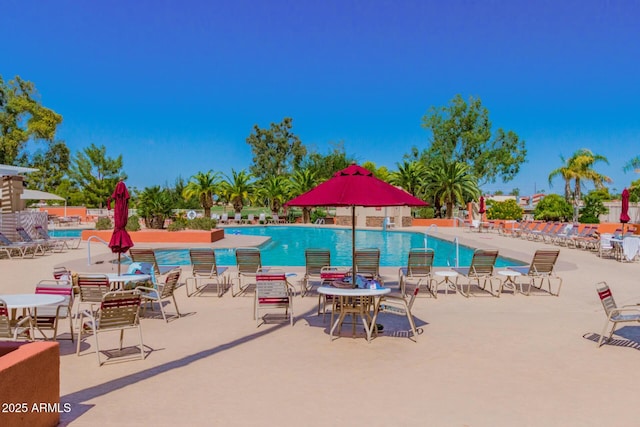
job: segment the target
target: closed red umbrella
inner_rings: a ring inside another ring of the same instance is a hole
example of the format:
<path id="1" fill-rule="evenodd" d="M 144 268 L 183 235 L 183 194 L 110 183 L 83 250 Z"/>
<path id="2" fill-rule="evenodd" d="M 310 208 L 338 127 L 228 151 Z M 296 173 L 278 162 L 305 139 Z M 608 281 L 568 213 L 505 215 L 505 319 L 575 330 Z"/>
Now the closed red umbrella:
<path id="1" fill-rule="evenodd" d="M 113 253 L 118 253 L 118 273 L 119 275 L 121 266 L 120 262 L 121 254 L 127 251 L 134 246 L 130 236 L 126 230 L 128 218 L 128 201 L 130 197 L 126 186 L 123 181 L 119 181 L 113 193 L 109 199 L 108 208 L 111 209 L 111 200 L 115 200 L 114 213 L 114 231 L 110 240 L 109 246 Z"/>
<path id="2" fill-rule="evenodd" d="M 629 191 L 625 188 L 622 193 L 622 208 L 620 216 L 620 222 L 624 224 L 629 223 L 630 219 L 630 218 L 628 214 L 629 206 Z M 623 234 L 624 232 L 624 225 L 623 226 Z"/>
<path id="3" fill-rule="evenodd" d="M 355 206 L 371 207 L 394 206 L 428 206 L 425 202 L 400 189 L 393 186 L 375 177 L 372 172 L 353 163 L 348 167 L 335 173 L 332 178 L 320 184 L 311 190 L 285 203 L 286 206 L 310 207 L 321 206 L 350 206 L 352 214 L 352 250 L 353 272 L 355 272 Z"/>
<path id="4" fill-rule="evenodd" d="M 486 211 L 486 207 L 485 200 L 484 196 L 481 196 L 479 200 L 479 208 L 478 212 L 483 215 Z"/>

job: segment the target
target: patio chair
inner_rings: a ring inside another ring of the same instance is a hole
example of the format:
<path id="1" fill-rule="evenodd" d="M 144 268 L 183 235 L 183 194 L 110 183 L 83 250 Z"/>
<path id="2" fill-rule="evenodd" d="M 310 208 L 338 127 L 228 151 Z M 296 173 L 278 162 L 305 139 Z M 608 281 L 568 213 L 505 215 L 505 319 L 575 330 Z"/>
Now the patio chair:
<path id="1" fill-rule="evenodd" d="M 384 227 L 385 229 L 394 228 L 396 227 L 396 225 L 393 221 L 391 217 L 385 217 L 384 222 Z"/>
<path id="2" fill-rule="evenodd" d="M 333 282 L 342 281 L 350 272 L 350 268 L 346 267 L 325 266 L 321 268 L 320 277 L 322 285 L 332 285 Z M 323 314 L 323 322 L 326 316 L 326 308 L 329 303 L 331 303 L 332 307 L 338 298 L 332 295 L 327 295 L 318 293 L 318 308 L 317 315 Z M 333 313 L 332 315 L 332 321 L 333 319 Z"/>
<path id="3" fill-rule="evenodd" d="M 220 224 L 228 224 L 229 222 L 228 215 L 227 213 L 223 213 L 219 221 Z"/>
<path id="4" fill-rule="evenodd" d="M 598 250 L 598 256 L 602 258 L 606 255 L 611 256 L 609 257 L 616 258 L 616 250 L 611 240 L 613 237 L 613 235 L 609 233 L 604 233 L 600 235 Z"/>
<path id="5" fill-rule="evenodd" d="M 381 280 L 379 269 L 380 263 L 380 250 L 376 248 L 369 248 L 367 249 L 357 249 L 355 252 L 355 262 L 356 274 L 362 275 L 368 278 L 376 280 Z"/>
<path id="6" fill-rule="evenodd" d="M 17 254 L 22 258 L 24 258 L 28 252 L 29 249 L 31 249 L 30 253 L 33 258 L 36 253 L 36 249 L 39 245 L 35 245 L 24 242 L 13 242 L 0 232 L 0 251 L 5 252 L 7 256 L 10 260 Z"/>
<path id="7" fill-rule="evenodd" d="M 285 318 L 288 316 L 291 326 L 294 326 L 293 301 L 293 296 L 295 291 L 292 286 L 288 284 L 284 271 L 275 269 L 263 270 L 261 269 L 257 271 L 256 280 L 256 289 L 254 303 L 254 316 L 257 326 L 260 326 L 260 320 L 265 321 L 266 315 L 261 318 L 259 314 L 261 310 L 265 310 L 284 309 Z"/>
<path id="8" fill-rule="evenodd" d="M 551 222 L 546 222 L 544 223 L 539 223 L 535 225 L 524 234 L 524 238 L 528 240 L 537 240 L 542 239 L 542 236 L 550 230 L 555 224 Z"/>
<path id="9" fill-rule="evenodd" d="M 400 292 L 402 296 L 407 296 L 406 285 L 408 281 L 417 280 L 415 286 L 426 290 L 437 299 L 434 279 L 432 277 L 432 270 L 435 252 L 431 249 L 421 248 L 413 248 L 409 250 L 407 266 L 399 268 L 399 282 Z"/>
<path id="10" fill-rule="evenodd" d="M 242 217 L 241 213 L 235 213 L 234 218 L 233 220 L 234 224 L 241 224 L 242 222 Z"/>
<path id="11" fill-rule="evenodd" d="M 60 252 L 63 250 L 64 246 L 63 242 L 57 242 L 49 241 L 42 239 L 33 239 L 26 230 L 22 227 L 16 227 L 16 231 L 20 237 L 23 242 L 25 242 L 36 245 L 39 245 L 44 255 L 47 250 L 53 251 L 52 252 L 56 251 Z"/>
<path id="12" fill-rule="evenodd" d="M 40 238 L 46 241 L 52 241 L 56 242 L 57 241 L 62 242 L 62 245 L 68 249 L 78 249 L 81 242 L 81 237 L 51 237 L 46 229 L 39 225 L 33 227 Z"/>
<path id="13" fill-rule="evenodd" d="M 22 317 L 17 323 L 13 324 L 10 317 L 8 306 L 4 300 L 0 299 L 0 339 L 8 339 L 16 341 L 18 338 L 25 339 L 30 339 L 32 326 L 31 319 L 29 316 Z"/>
<path id="14" fill-rule="evenodd" d="M 132 262 L 147 263 L 152 264 L 153 266 L 155 276 L 164 275 L 171 271 L 177 267 L 176 265 L 159 265 L 154 249 L 146 248 L 129 248 L 129 255 Z"/>
<path id="15" fill-rule="evenodd" d="M 58 330 L 59 322 L 64 319 L 68 319 L 69 323 L 70 341 L 74 340 L 72 315 L 71 314 L 71 308 L 73 304 L 73 288 L 71 284 L 65 280 L 60 281 L 56 280 L 42 280 L 36 285 L 35 294 L 41 294 L 58 295 L 65 298 L 60 304 L 45 306 L 34 309 L 33 316 L 36 328 L 45 339 L 49 338 L 41 331 L 46 330 L 53 331 L 52 340 L 58 339 Z"/>
<path id="16" fill-rule="evenodd" d="M 258 269 L 262 268 L 260 250 L 252 247 L 253 248 L 237 248 L 236 250 L 237 272 L 238 292 L 234 294 L 232 282 L 232 298 L 249 290 L 252 284 L 248 283 L 243 284 L 244 278 L 255 278 L 257 273 Z"/>
<path id="17" fill-rule="evenodd" d="M 499 297 L 502 289 L 502 283 L 500 279 L 493 277 L 494 265 L 498 255 L 498 250 L 492 250 L 476 249 L 474 253 L 469 267 L 457 267 L 451 268 L 459 274 L 456 277 L 456 286 L 459 286 L 460 292 L 463 296 L 468 297 L 470 296 L 472 282 L 476 282 L 477 287 L 482 290 L 490 293 L 491 295 Z M 464 284 L 459 284 L 459 277 L 465 277 L 467 280 L 467 292 L 464 292 Z M 499 280 L 500 284 L 497 290 L 497 294 L 493 291 L 493 279 Z M 491 289 L 487 290 L 487 282 L 488 282 Z"/>
<path id="18" fill-rule="evenodd" d="M 86 306 L 92 312 L 96 310 L 98 306 L 102 301 L 104 295 L 110 291 L 110 283 L 108 277 L 104 274 L 88 274 L 80 273 L 77 277 L 77 292 L 78 300 L 75 306 L 76 315 L 78 315 L 81 308 Z"/>
<path id="19" fill-rule="evenodd" d="M 264 213 L 260 213 L 259 216 L 259 223 L 261 224 L 265 224 L 266 222 L 266 214 Z"/>
<path id="20" fill-rule="evenodd" d="M 526 293 L 523 288 L 524 283 L 520 282 L 520 292 L 527 296 L 531 294 L 531 287 L 541 290 L 546 279 L 548 286 L 548 293 L 558 297 L 562 283 L 562 278 L 555 275 L 554 270 L 556 262 L 559 256 L 560 250 L 537 250 L 534 254 L 533 258 L 529 266 L 512 266 L 507 269 L 516 271 L 522 274 L 528 281 L 528 285 Z M 558 280 L 557 292 L 553 293 L 551 282 L 552 279 Z M 541 284 L 537 287 L 535 283 L 538 278 Z"/>
<path id="21" fill-rule="evenodd" d="M 140 292 L 142 300 L 141 299 L 141 304 L 149 303 L 153 311 L 153 302 L 158 303 L 163 319 L 168 322 L 163 305 L 163 300 L 169 299 L 173 300 L 177 315 L 178 318 L 181 317 L 175 297 L 174 292 L 177 287 L 181 272 L 180 268 L 172 270 L 166 277 L 164 284 L 159 284 L 157 289 L 148 287 L 140 286 L 135 288 Z M 143 313 L 146 307 L 143 304 Z"/>
<path id="22" fill-rule="evenodd" d="M 408 337 L 415 342 L 415 338 L 418 334 L 414 319 L 411 310 L 416 297 L 420 291 L 420 287 L 417 285 L 408 301 L 407 300 L 406 296 L 387 295 L 383 295 L 379 298 L 375 308 L 374 315 L 372 321 L 373 332 L 377 334 L 376 321 L 377 318 L 380 313 L 387 313 L 402 316 L 406 316 L 407 318 L 414 338 Z"/>
<path id="23" fill-rule="evenodd" d="M 123 349 L 123 339 L 124 331 L 128 329 L 137 329 L 139 336 L 140 359 L 144 360 L 144 350 L 140 322 L 139 313 L 141 302 L 141 296 L 139 291 L 135 290 L 127 291 L 109 292 L 103 296 L 99 309 L 96 313 L 89 311 L 82 311 L 80 319 L 80 326 L 78 330 L 76 354 L 79 356 L 83 332 L 90 332 L 94 335 L 96 348 L 95 349 L 99 366 L 101 366 L 100 352 L 98 336 L 100 333 L 120 331 L 119 350 Z"/>
<path id="24" fill-rule="evenodd" d="M 583 235 L 579 237 L 574 238 L 575 247 L 587 250 L 587 249 L 591 250 L 596 249 L 599 242 L 598 226 L 586 226 Z"/>
<path id="25" fill-rule="evenodd" d="M 253 224 L 255 222 L 255 218 L 254 214 L 248 214 L 247 219 L 242 221 L 244 222 L 242 223 L 249 224 Z"/>
<path id="26" fill-rule="evenodd" d="M 300 294 L 303 298 L 308 292 L 312 290 L 311 279 L 321 279 L 321 275 L 323 268 L 331 265 L 331 255 L 329 249 L 314 249 L 310 248 L 305 250 L 305 274 L 300 284 Z"/>
<path id="27" fill-rule="evenodd" d="M 221 297 L 226 289 L 226 275 L 227 267 L 217 267 L 215 252 L 213 248 L 193 248 L 189 250 L 190 259 L 192 266 L 192 277 L 188 277 L 185 281 L 185 288 L 188 297 L 196 293 L 201 294 L 207 287 L 214 280 L 218 297 Z M 189 293 L 189 282 L 193 280 L 193 292 Z M 198 286 L 198 281 L 205 281 L 204 285 Z"/>
<path id="28" fill-rule="evenodd" d="M 610 332 L 606 341 L 610 340 L 615 330 L 618 323 L 636 323 L 640 326 L 640 308 L 637 304 L 633 305 L 626 305 L 618 308 L 614 299 L 611 291 L 606 282 L 603 281 L 596 284 L 598 294 L 604 309 L 607 318 L 598 342 L 598 347 L 601 347 L 604 338 L 610 322 L 613 324 Z"/>

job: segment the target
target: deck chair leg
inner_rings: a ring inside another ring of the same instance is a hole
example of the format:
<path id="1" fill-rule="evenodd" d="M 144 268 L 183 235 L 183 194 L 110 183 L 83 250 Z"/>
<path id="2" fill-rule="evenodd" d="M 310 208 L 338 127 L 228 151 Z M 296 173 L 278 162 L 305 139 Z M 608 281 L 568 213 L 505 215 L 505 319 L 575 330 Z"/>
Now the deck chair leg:
<path id="1" fill-rule="evenodd" d="M 96 352 L 97 360 L 100 367 L 102 364 L 100 359 L 100 355 L 99 344 L 98 335 L 96 332 L 95 328 L 94 327 L 93 332 L 95 340 L 96 348 Z"/>
<path id="2" fill-rule="evenodd" d="M 139 338 L 140 342 L 141 358 L 141 360 L 144 360 L 144 347 L 143 343 L 142 330 L 140 325 L 138 325 Z"/>
<path id="3" fill-rule="evenodd" d="M 123 341 L 124 331 L 122 328 L 120 331 L 119 349 L 120 350 L 122 350 L 123 345 Z"/>
<path id="4" fill-rule="evenodd" d="M 178 317 L 181 317 L 175 297 L 175 295 L 172 295 L 172 297 L 174 304 L 175 309 Z"/>
<path id="5" fill-rule="evenodd" d="M 165 322 L 168 323 L 163 306 L 162 301 L 158 301 L 158 304 L 160 308 L 161 312 L 162 315 Z"/>
<path id="6" fill-rule="evenodd" d="M 73 325 L 72 317 L 70 312 L 68 310 L 69 323 L 71 338 L 72 343 L 74 342 Z"/>
<path id="7" fill-rule="evenodd" d="M 600 335 L 600 338 L 598 342 L 598 347 L 601 347 L 604 338 L 608 327 L 610 322 L 609 319 L 607 319 Z M 614 325 L 615 327 L 615 324 Z"/>

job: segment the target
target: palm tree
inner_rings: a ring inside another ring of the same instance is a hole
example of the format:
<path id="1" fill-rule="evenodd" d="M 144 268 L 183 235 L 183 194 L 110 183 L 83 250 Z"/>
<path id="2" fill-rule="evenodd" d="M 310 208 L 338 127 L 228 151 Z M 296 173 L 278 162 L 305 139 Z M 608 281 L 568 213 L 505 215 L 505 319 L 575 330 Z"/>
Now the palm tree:
<path id="1" fill-rule="evenodd" d="M 189 182 L 183 191 L 183 197 L 187 198 L 196 197 L 199 201 L 204 210 L 204 216 L 209 219 L 211 215 L 211 208 L 213 205 L 213 194 L 215 194 L 218 189 L 219 181 L 219 173 L 210 170 L 206 173 L 200 172 L 191 177 Z"/>
<path id="2" fill-rule="evenodd" d="M 425 192 L 432 193 L 437 202 L 445 203 L 447 218 L 452 218 L 454 204 L 467 202 L 467 200 L 476 199 L 480 196 L 480 190 L 476 179 L 472 174 L 470 168 L 466 163 L 456 161 L 448 162 L 445 158 L 440 158 L 434 162 L 430 168 L 426 171 L 424 188 Z"/>
<path id="3" fill-rule="evenodd" d="M 310 169 L 303 169 L 295 172 L 291 179 L 289 184 L 290 196 L 292 197 L 296 197 L 310 190 L 316 186 L 317 182 L 315 175 Z M 310 207 L 302 207 L 302 219 L 305 224 L 310 222 Z"/>
<path id="4" fill-rule="evenodd" d="M 137 206 L 137 212 L 139 216 L 143 218 L 146 227 L 153 229 L 160 229 L 164 228 L 165 219 L 170 216 L 172 211 L 173 201 L 169 190 L 163 189 L 159 186 L 146 187 L 138 197 Z"/>
<path id="5" fill-rule="evenodd" d="M 423 186 L 423 180 L 426 173 L 426 169 L 423 163 L 416 161 L 409 162 L 405 160 L 402 164 L 397 164 L 398 170 L 391 173 L 389 182 L 393 185 L 401 187 L 414 196 L 417 196 Z"/>
<path id="6" fill-rule="evenodd" d="M 640 172 L 640 155 L 637 156 L 629 160 L 627 164 L 626 164 L 623 169 L 626 173 L 627 172 L 631 170 L 635 170 L 636 172 Z"/>
<path id="7" fill-rule="evenodd" d="M 232 171 L 231 177 L 225 175 L 225 179 L 222 184 L 222 190 L 226 198 L 232 203 L 235 213 L 241 213 L 242 210 L 246 202 L 248 202 L 250 196 L 254 189 L 254 185 L 251 181 L 253 175 L 244 170 L 237 172 L 233 169 Z"/>
<path id="8" fill-rule="evenodd" d="M 289 196 L 289 183 L 287 179 L 280 175 L 276 175 L 267 178 L 260 183 L 259 195 L 265 199 L 273 214 L 277 214 L 285 201 Z"/>
<path id="9" fill-rule="evenodd" d="M 560 176 L 563 178 L 565 185 L 564 191 L 565 195 L 565 200 L 569 203 L 571 203 L 571 180 L 575 177 L 575 173 L 571 167 L 570 161 L 568 161 L 560 154 L 560 158 L 564 166 L 553 170 L 549 175 L 548 179 L 549 181 L 549 185 L 552 186 L 552 181 L 555 177 Z"/>
<path id="10" fill-rule="evenodd" d="M 596 172 L 593 168 L 594 164 L 601 161 L 607 164 L 609 163 L 606 157 L 594 153 L 588 149 L 580 149 L 574 153 L 570 160 L 571 168 L 575 171 L 574 180 L 574 189 L 576 200 L 581 200 L 581 181 L 589 181 L 593 183 L 597 189 L 604 188 L 604 182 L 608 183 L 613 182 L 611 178 Z"/>

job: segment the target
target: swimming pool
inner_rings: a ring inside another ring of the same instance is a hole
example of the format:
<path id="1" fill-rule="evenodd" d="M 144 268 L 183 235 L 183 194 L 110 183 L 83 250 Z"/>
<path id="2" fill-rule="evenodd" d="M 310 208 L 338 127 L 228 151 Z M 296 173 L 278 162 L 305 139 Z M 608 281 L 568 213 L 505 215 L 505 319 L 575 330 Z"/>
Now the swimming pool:
<path id="1" fill-rule="evenodd" d="M 351 229 L 343 229 L 330 227 L 247 226 L 243 227 L 225 227 L 225 235 L 236 234 L 262 236 L 271 238 L 260 247 L 263 264 L 273 266 L 305 266 L 304 250 L 308 248 L 330 248 L 332 264 L 338 266 L 351 266 Z M 381 266 L 406 266 L 409 249 L 425 247 L 425 234 L 416 232 L 371 230 L 356 230 L 356 248 L 379 248 L 381 253 Z M 429 248 L 434 249 L 435 255 L 434 266 L 455 266 L 456 251 L 453 243 L 430 236 L 427 240 Z M 169 250 L 157 249 L 156 254 L 158 261 L 161 265 L 190 265 L 188 250 L 173 249 Z M 231 266 L 236 264 L 235 254 L 232 249 L 216 249 L 217 264 Z M 474 249 L 460 245 L 460 258 L 459 265 L 466 266 L 470 264 Z M 510 259 L 499 257 L 495 266 L 521 265 Z M 79 235 L 82 230 L 53 230 L 52 235 L 63 236 L 57 232 L 64 232 L 67 238 L 75 231 Z"/>

